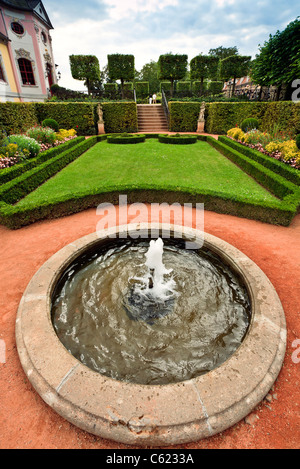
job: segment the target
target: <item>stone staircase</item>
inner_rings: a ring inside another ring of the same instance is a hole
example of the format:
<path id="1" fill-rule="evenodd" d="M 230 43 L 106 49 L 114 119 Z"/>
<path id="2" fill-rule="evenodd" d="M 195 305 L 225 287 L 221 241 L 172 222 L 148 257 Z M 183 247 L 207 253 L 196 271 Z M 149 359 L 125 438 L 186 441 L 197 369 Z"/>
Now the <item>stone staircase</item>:
<path id="1" fill-rule="evenodd" d="M 137 104 L 138 122 L 138 130 L 140 133 L 145 132 L 161 133 L 168 132 L 168 124 L 163 108 L 161 104 Z"/>

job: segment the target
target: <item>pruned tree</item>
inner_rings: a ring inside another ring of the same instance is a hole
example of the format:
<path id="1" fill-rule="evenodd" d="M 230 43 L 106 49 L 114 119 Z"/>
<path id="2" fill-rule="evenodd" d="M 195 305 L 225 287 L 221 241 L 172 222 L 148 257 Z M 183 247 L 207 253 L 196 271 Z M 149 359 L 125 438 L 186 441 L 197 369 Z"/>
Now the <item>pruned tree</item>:
<path id="1" fill-rule="evenodd" d="M 245 76 L 248 74 L 250 67 L 251 60 L 251 56 L 233 55 L 221 60 L 220 65 L 220 74 L 221 78 L 228 82 L 229 79 L 233 79 L 233 84 L 232 91 L 231 95 L 234 96 L 235 89 L 236 79 L 240 77 Z"/>
<path id="2" fill-rule="evenodd" d="M 135 77 L 135 60 L 133 55 L 121 54 L 112 54 L 107 56 L 108 58 L 108 73 L 111 80 L 121 80 L 121 85 L 122 99 L 124 99 L 124 85 L 125 81 L 132 81 Z"/>
<path id="3" fill-rule="evenodd" d="M 188 60 L 188 56 L 184 54 L 180 55 L 181 54 L 175 54 L 169 53 L 160 56 L 158 62 L 158 78 L 161 80 L 167 80 L 171 82 L 171 97 L 174 93 L 174 81 L 184 79 L 186 75 L 187 71 Z"/>
<path id="4" fill-rule="evenodd" d="M 198 80 L 201 82 L 200 89 L 200 97 L 203 93 L 204 87 L 204 79 L 216 80 L 218 72 L 219 58 L 214 56 L 204 55 L 200 54 L 193 58 L 190 63 L 190 75 L 192 80 Z"/>
<path id="5" fill-rule="evenodd" d="M 87 87 L 89 96 L 91 93 L 92 82 L 93 83 L 101 80 L 99 62 L 97 57 L 93 55 L 71 55 L 69 58 L 70 62 L 71 72 L 73 79 L 84 81 Z"/>

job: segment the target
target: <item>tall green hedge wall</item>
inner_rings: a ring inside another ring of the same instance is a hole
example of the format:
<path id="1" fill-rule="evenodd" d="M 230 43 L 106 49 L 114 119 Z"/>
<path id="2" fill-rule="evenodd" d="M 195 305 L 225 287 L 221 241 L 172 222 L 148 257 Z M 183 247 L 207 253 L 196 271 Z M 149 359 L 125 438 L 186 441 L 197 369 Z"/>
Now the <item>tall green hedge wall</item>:
<path id="1" fill-rule="evenodd" d="M 282 102 L 258 102 L 236 103 L 210 103 L 206 105 L 206 132 L 213 134 L 226 134 L 229 129 L 241 124 L 244 119 L 251 117 L 257 118 L 259 123 L 259 128 L 264 131 L 270 129 L 274 124 L 278 124 L 281 130 L 289 130 L 300 133 L 300 103 L 295 103 L 290 101 Z"/>
<path id="2" fill-rule="evenodd" d="M 84 103 L 62 102 L 57 103 L 36 103 L 36 111 L 39 123 L 45 119 L 50 118 L 55 119 L 58 123 L 60 128 L 68 129 L 73 128 L 77 131 L 78 135 L 97 135 L 97 122 L 98 120 L 96 115 L 97 111 L 97 105 L 94 103 Z"/>
<path id="3" fill-rule="evenodd" d="M 21 133 L 30 127 L 38 123 L 36 112 L 35 103 L 18 103 L 6 102 L 4 103 L 0 103 L 0 130 L 4 130 L 8 134 Z"/>
<path id="4" fill-rule="evenodd" d="M 105 102 L 100 104 L 103 111 L 103 115 L 105 128 L 106 133 L 138 132 L 137 109 L 137 105 L 133 102 Z"/>
<path id="5" fill-rule="evenodd" d="M 169 104 L 170 117 L 169 126 L 169 130 L 173 132 L 197 132 L 197 126 L 200 109 L 200 103 L 188 102 L 184 102 L 170 101 Z"/>
<path id="6" fill-rule="evenodd" d="M 58 122 L 59 128 L 63 128 L 67 129 L 74 128 L 79 136 L 97 135 L 98 132 L 97 127 L 98 122 L 97 103 L 77 103 L 60 102 L 58 103 L 0 103 L 0 130 L 4 130 L 9 134 L 24 132 L 33 125 L 41 123 L 46 118 L 53 118 Z M 137 115 L 137 108 L 135 102 L 110 102 L 101 104 L 105 123 L 105 129 L 107 133 L 134 132 L 138 132 Z"/>

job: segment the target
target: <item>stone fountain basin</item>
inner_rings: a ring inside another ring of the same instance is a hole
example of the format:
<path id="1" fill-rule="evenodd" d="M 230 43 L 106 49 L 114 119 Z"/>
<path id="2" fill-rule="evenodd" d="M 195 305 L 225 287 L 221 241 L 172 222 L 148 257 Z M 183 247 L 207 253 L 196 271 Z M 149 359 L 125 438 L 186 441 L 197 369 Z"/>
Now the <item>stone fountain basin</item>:
<path id="1" fill-rule="evenodd" d="M 276 292 L 270 281 L 258 266 L 240 251 L 222 240 L 206 233 L 204 235 L 204 246 L 217 254 L 241 276 L 248 291 L 252 306 L 252 319 L 246 338 L 234 354 L 222 365 L 206 374 L 193 379 L 170 385 L 140 385 L 122 382 L 103 376 L 88 368 L 71 355 L 60 342 L 54 330 L 51 319 L 51 298 L 56 285 L 63 272 L 75 259 L 89 249 L 106 240 L 109 235 L 140 230 L 158 229 L 163 238 L 163 232 L 182 233 L 182 227 L 146 223 L 137 225 L 132 224 L 88 235 L 70 244 L 51 257 L 32 278 L 20 302 L 16 323 L 16 340 L 20 361 L 29 380 L 39 395 L 54 411 L 79 428 L 98 436 L 127 444 L 164 446 L 194 441 L 214 435 L 234 425 L 250 413 L 265 397 L 274 383 L 282 367 L 286 348 L 286 326 L 283 308 Z M 203 233 L 184 227 L 184 234 L 187 240 L 203 239 Z"/>

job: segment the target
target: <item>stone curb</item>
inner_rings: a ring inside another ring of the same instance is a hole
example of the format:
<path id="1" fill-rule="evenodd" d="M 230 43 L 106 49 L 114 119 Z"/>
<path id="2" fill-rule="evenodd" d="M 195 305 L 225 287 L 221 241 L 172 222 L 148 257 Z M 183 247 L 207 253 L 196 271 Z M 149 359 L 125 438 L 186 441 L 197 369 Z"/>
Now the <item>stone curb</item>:
<path id="1" fill-rule="evenodd" d="M 239 348 L 224 364 L 207 374 L 191 380 L 170 385 L 148 386 L 120 382 L 101 375 L 84 366 L 69 353 L 56 336 L 50 317 L 51 299 L 56 283 L 66 267 L 88 248 L 115 234 L 151 229 L 170 230 L 170 225 L 146 224 L 131 224 L 86 236 L 68 245 L 53 256 L 42 266 L 29 283 L 20 303 L 16 323 L 16 340 L 20 361 L 29 380 L 42 399 L 61 416 L 78 427 L 93 434 L 127 444 L 164 446 L 194 441 L 217 434 L 235 424 L 248 415 L 267 395 L 282 367 L 286 346 L 286 327 L 284 311 L 275 289 L 262 270 L 246 256 L 231 245 L 211 235 L 184 227 L 184 234 L 187 239 L 202 241 L 204 235 L 204 245 L 219 255 L 241 275 L 248 290 L 252 306 L 252 320 L 247 336 Z M 182 227 L 171 225 L 171 232 L 182 234 Z"/>

